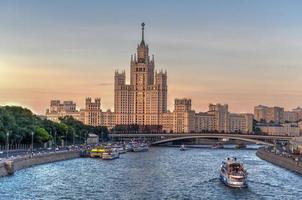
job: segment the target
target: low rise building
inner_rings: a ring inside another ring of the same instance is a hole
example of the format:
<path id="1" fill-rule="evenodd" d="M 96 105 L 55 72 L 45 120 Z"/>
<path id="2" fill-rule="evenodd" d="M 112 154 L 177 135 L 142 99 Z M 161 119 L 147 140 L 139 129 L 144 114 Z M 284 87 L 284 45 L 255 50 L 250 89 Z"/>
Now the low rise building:
<path id="1" fill-rule="evenodd" d="M 302 120 L 302 108 L 301 107 L 297 107 L 297 108 L 291 110 L 296 113 L 297 113 L 297 116 L 298 120 Z"/>
<path id="2" fill-rule="evenodd" d="M 271 107 L 270 107 L 262 105 L 259 105 L 254 107 L 254 114 L 255 120 L 260 121 L 270 122 L 279 123 L 284 121 L 284 108 L 280 107 L 275 107 L 277 106 Z"/>
<path id="3" fill-rule="evenodd" d="M 86 98 L 85 103 L 85 109 L 81 109 L 80 112 L 80 122 L 81 120 L 84 124 L 94 126 L 100 126 L 101 124 L 101 111 L 102 113 L 101 106 L 101 102 L 100 98 L 96 98 L 94 102 L 93 102 L 91 98 Z"/>
<path id="4" fill-rule="evenodd" d="M 284 122 L 297 122 L 299 119 L 298 115 L 299 116 L 298 112 L 292 111 L 284 111 Z"/>
<path id="5" fill-rule="evenodd" d="M 282 124 L 258 124 L 257 127 L 259 127 L 261 131 L 268 134 L 269 135 L 277 135 L 294 136 L 300 136 L 300 129 L 297 124 L 298 123 L 284 123 Z"/>
<path id="6" fill-rule="evenodd" d="M 106 112 L 102 112 L 101 115 L 101 124 L 102 126 L 106 126 L 108 129 L 112 129 L 115 125 L 115 116 L 114 112 L 112 112 L 109 108 Z"/>
<path id="7" fill-rule="evenodd" d="M 230 114 L 229 115 L 229 132 L 236 133 L 252 133 L 253 131 L 253 115 L 251 114 L 238 114 L 232 113 Z"/>
<path id="8" fill-rule="evenodd" d="M 75 103 L 72 101 L 63 101 L 63 103 L 62 104 L 60 100 L 51 100 L 50 102 L 50 106 L 46 111 L 46 118 L 50 120 L 55 122 L 59 122 L 59 118 L 67 116 L 72 116 L 74 119 L 79 120 L 80 116 L 80 114 L 78 110 L 76 108 L 76 103 Z"/>
<path id="9" fill-rule="evenodd" d="M 195 129 L 194 124 L 194 119 L 195 113 L 191 108 L 191 99 L 183 98 L 181 99 L 175 99 L 174 110 L 173 112 L 167 111 L 169 112 L 163 113 L 161 114 L 160 121 L 160 125 L 162 126 L 162 130 L 169 133 L 171 132 L 178 133 L 185 133 L 194 132 Z"/>
<path id="10" fill-rule="evenodd" d="M 302 137 L 302 121 L 299 121 L 298 124 L 299 130 L 300 128 L 300 134 Z"/>
<path id="11" fill-rule="evenodd" d="M 86 141 L 86 144 L 91 145 L 98 144 L 99 142 L 99 136 L 95 134 L 89 133 Z"/>
<path id="12" fill-rule="evenodd" d="M 85 105 L 85 109 L 81 109 L 80 112 L 80 122 L 81 120 L 84 124 L 94 126 L 105 126 L 109 129 L 112 129 L 115 125 L 115 113 L 110 110 L 105 111 L 107 112 L 103 112 L 101 108 L 101 99 L 99 98 L 95 98 L 94 103 L 91 98 L 86 98 Z"/>
<path id="13" fill-rule="evenodd" d="M 211 132 L 216 130 L 215 127 L 215 116 L 206 112 L 200 112 L 195 114 L 195 132 Z"/>
<path id="14" fill-rule="evenodd" d="M 191 99 L 183 99 L 175 99 L 175 107 L 173 112 L 168 112 L 161 115 L 161 122 L 162 127 L 165 132 L 183 133 L 196 132 L 198 133 L 203 132 L 223 132 L 227 133 L 231 132 L 246 133 L 251 133 L 253 129 L 253 114 L 237 114 L 228 112 L 228 105 L 214 104 L 209 104 L 209 112 L 203 112 L 195 113 L 195 111 L 191 109 Z"/>
<path id="15" fill-rule="evenodd" d="M 204 112 L 196 113 L 195 116 L 195 132 L 213 132 L 213 131 L 229 133 L 228 132 L 236 133 L 234 132 L 243 133 L 251 133 L 253 130 L 253 115 L 251 114 L 245 114 L 229 113 L 228 110 L 228 105 L 214 104 L 210 104 L 209 106 L 209 110 L 208 112 Z"/>

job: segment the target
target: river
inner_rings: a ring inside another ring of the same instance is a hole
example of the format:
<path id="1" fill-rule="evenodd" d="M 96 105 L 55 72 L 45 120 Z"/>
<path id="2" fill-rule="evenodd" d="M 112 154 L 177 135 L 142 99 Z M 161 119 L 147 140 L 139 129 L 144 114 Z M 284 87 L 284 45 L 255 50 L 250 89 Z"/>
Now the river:
<path id="1" fill-rule="evenodd" d="M 302 197 L 302 177 L 296 174 L 271 164 L 256 157 L 255 150 L 207 149 L 192 149 L 185 151 L 181 151 L 177 148 L 159 147 L 153 147 L 149 152 L 139 153 L 129 153 L 121 155 L 120 159 L 109 161 L 103 161 L 99 159 L 83 158 L 41 165 L 18 171 L 13 176 L 0 178 L 0 199 L 7 200 L 44 199 L 48 200 L 63 199 L 104 199 L 108 200 L 115 199 L 156 199 L 267 199 L 298 199 Z M 244 189 L 232 189 L 222 184 L 218 179 L 219 169 L 222 160 L 228 156 L 235 156 L 244 163 L 249 173 L 248 181 L 249 187 Z"/>

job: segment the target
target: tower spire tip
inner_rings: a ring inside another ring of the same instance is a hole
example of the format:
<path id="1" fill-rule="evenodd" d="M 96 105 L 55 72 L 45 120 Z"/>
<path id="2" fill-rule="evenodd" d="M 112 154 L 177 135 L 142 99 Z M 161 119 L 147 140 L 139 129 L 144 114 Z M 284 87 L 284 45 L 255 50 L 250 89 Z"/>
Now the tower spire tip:
<path id="1" fill-rule="evenodd" d="M 141 44 L 144 44 L 144 29 L 145 23 L 143 22 L 141 23 L 142 31 L 142 39 Z"/>

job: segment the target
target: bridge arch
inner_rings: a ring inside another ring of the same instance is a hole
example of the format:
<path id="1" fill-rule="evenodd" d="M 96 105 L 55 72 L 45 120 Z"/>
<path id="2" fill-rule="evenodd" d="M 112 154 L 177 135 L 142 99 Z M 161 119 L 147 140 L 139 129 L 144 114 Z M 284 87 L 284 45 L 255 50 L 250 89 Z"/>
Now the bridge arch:
<path id="1" fill-rule="evenodd" d="M 256 144 L 260 144 L 272 146 L 275 145 L 272 143 L 263 141 L 255 139 L 245 138 L 238 136 L 230 136 L 212 135 L 200 135 L 196 136 L 196 135 L 194 136 L 187 136 L 179 137 L 169 138 L 157 141 L 152 143 L 152 145 L 157 145 L 169 142 L 178 141 L 180 140 L 191 139 L 205 138 L 222 139 L 224 138 L 236 140 L 245 141 L 251 142 Z"/>

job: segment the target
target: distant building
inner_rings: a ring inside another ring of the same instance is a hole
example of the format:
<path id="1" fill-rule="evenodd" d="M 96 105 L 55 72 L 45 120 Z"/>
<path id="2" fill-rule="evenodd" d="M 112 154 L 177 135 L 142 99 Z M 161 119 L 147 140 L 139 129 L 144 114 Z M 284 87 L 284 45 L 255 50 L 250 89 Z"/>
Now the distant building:
<path id="1" fill-rule="evenodd" d="M 195 130 L 194 123 L 195 112 L 191 110 L 191 99 L 188 99 L 185 98 L 181 99 L 175 99 L 174 109 L 173 116 L 173 132 L 180 133 L 186 133 L 191 132 Z"/>
<path id="2" fill-rule="evenodd" d="M 268 134 L 269 135 L 277 135 L 294 136 L 300 136 L 300 129 L 297 124 L 298 123 L 284 123 L 282 124 L 258 124 L 257 127 L 259 127 L 261 131 Z"/>
<path id="3" fill-rule="evenodd" d="M 113 112 L 110 111 L 112 110 L 107 110 L 106 112 L 102 112 L 101 105 L 101 99 L 99 98 L 95 98 L 94 103 L 91 98 L 86 98 L 85 103 L 85 109 L 81 109 L 80 112 L 80 122 L 81 120 L 84 124 L 94 126 L 105 126 L 109 129 L 111 129 L 114 127 L 115 123 L 115 116 Z"/>
<path id="4" fill-rule="evenodd" d="M 291 110 L 296 113 L 297 113 L 298 117 L 297 115 L 298 119 L 298 120 L 302 120 L 302 108 L 298 107 L 296 108 Z"/>
<path id="5" fill-rule="evenodd" d="M 92 98 L 86 98 L 85 103 L 85 109 L 81 109 L 80 112 L 80 122 L 81 120 L 84 124 L 94 126 L 100 126 L 101 124 L 101 111 L 102 113 L 101 106 L 101 99 L 99 98 L 95 98 L 94 102 L 90 99 Z"/>
<path id="6" fill-rule="evenodd" d="M 162 128 L 165 132 L 184 133 L 187 133 L 192 132 L 195 130 L 194 123 L 194 117 L 195 113 L 191 108 L 191 99 L 181 98 L 183 99 L 175 99 L 174 104 L 174 111 L 172 112 L 161 113 L 160 119 Z"/>
<path id="7" fill-rule="evenodd" d="M 299 119 L 299 113 L 294 111 L 284 111 L 284 122 L 297 122 Z"/>
<path id="8" fill-rule="evenodd" d="M 223 105 L 219 104 L 210 104 L 208 113 L 214 115 L 214 129 L 218 131 L 219 132 L 229 132 L 229 118 L 228 105 L 226 104 Z"/>
<path id="9" fill-rule="evenodd" d="M 302 121 L 299 121 L 298 124 L 299 130 L 300 128 L 300 134 L 302 137 Z"/>
<path id="10" fill-rule="evenodd" d="M 294 109 L 293 109 L 290 111 L 284 111 L 283 117 L 283 121 L 286 122 L 295 122 L 302 121 L 302 108 L 298 107 Z"/>
<path id="11" fill-rule="evenodd" d="M 95 134 L 89 133 L 86 141 L 87 144 L 90 145 L 98 144 L 99 142 L 99 136 Z"/>
<path id="12" fill-rule="evenodd" d="M 236 132 L 241 133 L 252 133 L 253 131 L 253 114 L 240 114 L 230 113 L 229 116 L 229 132 L 236 133 Z"/>
<path id="13" fill-rule="evenodd" d="M 255 120 L 260 121 L 258 122 L 262 121 L 278 123 L 280 123 L 284 121 L 284 108 L 280 107 L 271 107 L 260 105 L 254 107 L 254 116 Z"/>
<path id="14" fill-rule="evenodd" d="M 215 115 L 211 114 L 210 114 L 207 112 L 200 112 L 195 114 L 195 132 L 211 132 L 216 130 L 215 121 Z"/>
<path id="15" fill-rule="evenodd" d="M 72 101 L 63 101 L 63 103 L 60 102 L 60 100 L 51 100 L 50 105 L 50 106 L 46 111 L 46 118 L 50 120 L 55 122 L 59 122 L 59 118 L 62 117 L 68 116 L 72 116 L 74 119 L 79 120 L 80 116 L 79 112 L 76 108 L 76 103 L 75 103 Z"/>
<path id="16" fill-rule="evenodd" d="M 253 130 L 253 115 L 251 114 L 241 114 L 229 113 L 228 110 L 228 105 L 214 104 L 210 104 L 209 107 L 209 111 L 205 113 L 200 112 L 195 114 L 195 132 L 208 132 L 206 131 L 213 132 L 211 131 L 223 132 L 227 133 L 230 132 L 247 133 L 251 133 Z"/>

